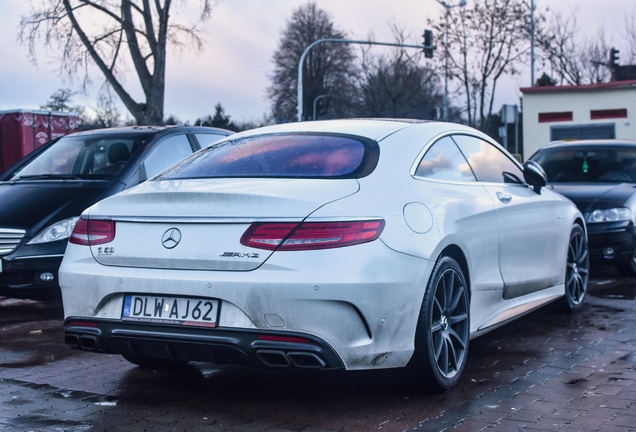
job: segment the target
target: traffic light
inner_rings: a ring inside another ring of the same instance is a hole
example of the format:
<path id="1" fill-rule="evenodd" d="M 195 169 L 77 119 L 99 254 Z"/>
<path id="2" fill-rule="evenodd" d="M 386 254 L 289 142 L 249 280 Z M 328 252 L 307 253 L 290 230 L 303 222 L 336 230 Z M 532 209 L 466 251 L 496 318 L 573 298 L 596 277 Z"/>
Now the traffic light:
<path id="1" fill-rule="evenodd" d="M 609 67 L 613 68 L 619 65 L 619 58 L 618 56 L 619 50 L 616 49 L 612 47 L 610 50 Z"/>
<path id="2" fill-rule="evenodd" d="M 425 30 L 423 36 L 424 41 L 423 42 L 423 50 L 425 54 L 425 58 L 433 58 L 434 48 L 435 50 L 434 43 L 433 32 L 430 30 Z"/>

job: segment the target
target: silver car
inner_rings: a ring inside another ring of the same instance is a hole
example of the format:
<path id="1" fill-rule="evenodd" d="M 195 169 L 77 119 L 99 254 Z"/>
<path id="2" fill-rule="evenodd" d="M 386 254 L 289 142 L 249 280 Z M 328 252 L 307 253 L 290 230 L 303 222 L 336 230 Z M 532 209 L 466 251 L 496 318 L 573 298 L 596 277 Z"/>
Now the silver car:
<path id="1" fill-rule="evenodd" d="M 583 217 L 571 201 L 543 187 L 547 179 L 539 166 L 531 162 L 522 167 L 506 151 L 480 132 L 457 124 L 394 120 L 340 120 L 271 126 L 234 135 L 186 159 L 148 182 L 100 202 L 84 212 L 71 237 L 60 272 L 65 318 L 65 342 L 75 348 L 103 353 L 116 353 L 143 367 L 168 367 L 192 361 L 322 369 L 373 369 L 405 367 L 413 381 L 434 392 L 456 385 L 466 364 L 469 340 L 557 299 L 567 311 L 580 308 L 585 298 L 588 275 L 587 237 Z"/>

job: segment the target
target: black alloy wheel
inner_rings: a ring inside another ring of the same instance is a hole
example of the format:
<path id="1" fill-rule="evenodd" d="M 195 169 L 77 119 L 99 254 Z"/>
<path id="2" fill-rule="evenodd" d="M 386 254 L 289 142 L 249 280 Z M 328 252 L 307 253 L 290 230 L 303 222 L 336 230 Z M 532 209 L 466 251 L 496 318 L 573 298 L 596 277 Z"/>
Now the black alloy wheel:
<path id="1" fill-rule="evenodd" d="M 565 278 L 565 295 L 563 299 L 563 303 L 567 311 L 574 311 L 580 309 L 586 297 L 589 272 L 589 257 L 587 240 L 583 228 L 579 225 L 574 225 L 571 233 L 569 242 Z"/>
<path id="2" fill-rule="evenodd" d="M 469 341 L 469 296 L 467 283 L 459 264 L 451 257 L 441 257 L 436 264 L 428 283 L 421 310 L 416 334 L 415 353 L 409 366 L 415 369 L 415 374 L 411 374 L 422 388 L 434 392 L 439 392 L 452 388 L 459 380 L 466 363 Z"/>

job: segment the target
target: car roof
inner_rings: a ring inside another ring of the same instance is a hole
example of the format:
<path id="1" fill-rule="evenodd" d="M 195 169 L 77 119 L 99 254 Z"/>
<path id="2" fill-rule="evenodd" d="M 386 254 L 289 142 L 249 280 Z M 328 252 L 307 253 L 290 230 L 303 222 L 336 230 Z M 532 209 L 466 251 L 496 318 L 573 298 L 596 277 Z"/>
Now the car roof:
<path id="1" fill-rule="evenodd" d="M 123 133 L 130 134 L 154 133 L 176 131 L 185 131 L 194 133 L 201 132 L 213 132 L 225 135 L 233 134 L 233 132 L 226 129 L 202 126 L 185 126 L 177 125 L 175 126 L 134 126 L 97 129 L 82 131 L 71 134 L 71 136 L 80 136 L 100 134 L 110 135 L 111 134 L 115 135 Z"/>
<path id="2" fill-rule="evenodd" d="M 379 141 L 400 130 L 410 127 L 421 125 L 430 125 L 432 129 L 443 127 L 462 130 L 472 130 L 457 124 L 423 120 L 403 119 L 358 118 L 354 119 L 345 119 L 314 121 L 295 122 L 262 127 L 242 132 L 230 138 L 235 139 L 264 134 L 289 133 L 329 133 L 354 135 L 374 140 Z"/>
<path id="3" fill-rule="evenodd" d="M 541 150 L 546 149 L 566 149 L 569 147 L 583 147 L 624 146 L 636 146 L 636 140 L 601 139 L 596 139 L 594 140 L 570 140 L 554 141 L 544 146 Z"/>

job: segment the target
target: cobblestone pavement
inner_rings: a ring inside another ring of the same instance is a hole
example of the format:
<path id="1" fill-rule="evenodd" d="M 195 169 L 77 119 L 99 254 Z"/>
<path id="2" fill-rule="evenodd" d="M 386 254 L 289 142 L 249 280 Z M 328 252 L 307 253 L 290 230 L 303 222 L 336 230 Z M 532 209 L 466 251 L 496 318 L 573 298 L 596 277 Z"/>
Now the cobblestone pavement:
<path id="1" fill-rule="evenodd" d="M 408 430 L 431 431 L 636 431 L 636 279 L 624 279 L 607 269 L 594 275 L 585 307 L 577 314 L 563 314 L 549 306 L 471 342 L 468 364 L 460 385 L 441 395 L 421 395 L 409 389 L 400 371 L 344 372 L 283 371 L 197 364 L 172 372 L 147 371 L 129 364 L 119 356 L 100 355 L 71 350 L 63 345 L 62 312 L 60 304 L 0 299 L 0 431 L 304 431 L 399 431 Z"/>

